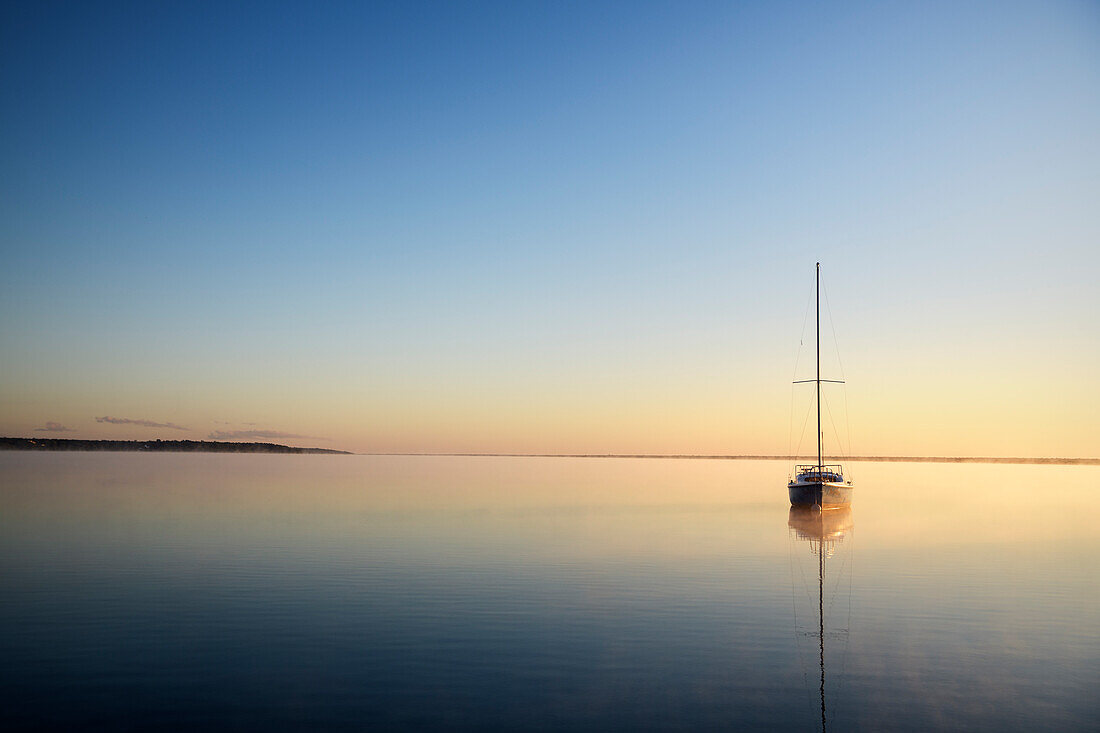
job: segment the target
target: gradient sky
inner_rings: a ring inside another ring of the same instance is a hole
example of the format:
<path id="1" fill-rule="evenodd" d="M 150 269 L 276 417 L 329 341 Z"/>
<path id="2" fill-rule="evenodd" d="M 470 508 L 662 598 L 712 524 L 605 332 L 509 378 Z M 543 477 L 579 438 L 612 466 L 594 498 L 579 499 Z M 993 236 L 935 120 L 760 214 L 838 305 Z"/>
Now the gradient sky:
<path id="1" fill-rule="evenodd" d="M 0 434 L 43 437 L 264 439 L 361 451 L 784 453 L 790 446 L 791 381 L 815 262 L 821 260 L 846 378 L 853 453 L 1100 457 L 1100 7 L 1091 2 L 893 3 L 306 3 L 50 4 L 5 4 L 0 32 Z M 825 368 L 839 373 L 830 328 Z M 794 413 L 803 415 L 810 388 L 798 389 Z M 840 422 L 845 396 L 829 392 Z M 803 350 L 799 377 L 812 365 Z"/>

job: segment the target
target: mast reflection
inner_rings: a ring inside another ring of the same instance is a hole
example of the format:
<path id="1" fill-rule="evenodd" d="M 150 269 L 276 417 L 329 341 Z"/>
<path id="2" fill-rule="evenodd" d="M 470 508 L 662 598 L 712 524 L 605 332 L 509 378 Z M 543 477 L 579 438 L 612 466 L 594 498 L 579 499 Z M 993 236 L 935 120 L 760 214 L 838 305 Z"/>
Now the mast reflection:
<path id="1" fill-rule="evenodd" d="M 827 724 L 825 678 L 825 591 L 826 561 L 832 558 L 852 530 L 854 523 L 851 507 L 845 507 L 824 511 L 792 505 L 789 513 L 788 526 L 793 536 L 799 540 L 808 542 L 811 550 L 816 559 L 818 580 L 817 595 L 817 628 L 812 635 L 818 638 L 818 662 L 820 674 L 819 688 L 821 729 L 824 733 Z"/>

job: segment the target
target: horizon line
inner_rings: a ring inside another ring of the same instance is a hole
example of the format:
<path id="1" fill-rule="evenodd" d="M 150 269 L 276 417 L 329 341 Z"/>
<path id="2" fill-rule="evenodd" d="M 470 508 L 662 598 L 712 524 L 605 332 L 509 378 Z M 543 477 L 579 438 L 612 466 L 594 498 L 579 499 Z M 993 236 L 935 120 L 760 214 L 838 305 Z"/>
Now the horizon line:
<path id="1" fill-rule="evenodd" d="M 443 452 L 368 452 L 356 454 L 371 456 L 476 457 L 515 457 L 647 459 L 708 460 L 771 460 L 780 461 L 815 460 L 817 456 L 757 455 L 692 454 L 614 454 L 502 453 L 481 452 L 477 453 Z M 1100 465 L 1100 458 L 1035 457 L 929 456 L 849 456 L 845 457 L 831 456 L 831 461 L 873 462 L 963 463 L 1072 465 Z"/>

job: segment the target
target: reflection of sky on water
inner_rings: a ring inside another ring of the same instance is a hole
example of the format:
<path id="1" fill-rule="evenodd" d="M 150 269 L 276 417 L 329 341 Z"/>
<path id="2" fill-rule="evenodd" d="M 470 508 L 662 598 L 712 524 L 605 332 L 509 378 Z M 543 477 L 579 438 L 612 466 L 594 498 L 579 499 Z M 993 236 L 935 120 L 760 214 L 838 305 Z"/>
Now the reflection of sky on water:
<path id="1" fill-rule="evenodd" d="M 358 727 L 362 724 L 603 728 L 612 725 L 666 728 L 743 724 L 813 727 L 792 629 L 789 517 L 782 464 L 768 462 L 239 456 L 0 454 L 3 621 L 0 650 L 9 661 L 2 676 L 18 720 L 85 713 L 105 720 L 174 721 L 181 729 L 203 718 Z M 1100 542 L 1088 523 L 1087 467 L 859 464 L 854 511 L 859 526 L 842 540 L 852 559 L 849 658 L 837 682 L 836 725 L 868 728 L 1085 726 L 1096 712 L 1089 695 L 1100 677 L 1096 573 L 1090 561 Z M 73 703 L 63 709 L 48 705 L 60 695 Z"/>

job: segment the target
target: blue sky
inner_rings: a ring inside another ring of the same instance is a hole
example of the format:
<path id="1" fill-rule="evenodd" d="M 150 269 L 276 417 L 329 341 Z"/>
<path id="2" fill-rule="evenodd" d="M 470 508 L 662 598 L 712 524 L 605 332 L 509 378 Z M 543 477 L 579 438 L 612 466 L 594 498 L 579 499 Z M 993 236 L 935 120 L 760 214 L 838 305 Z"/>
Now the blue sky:
<path id="1" fill-rule="evenodd" d="M 22 434 L 53 419 L 95 437 L 109 437 L 94 413 L 189 425 L 197 433 L 215 420 L 325 437 L 349 448 L 654 449 L 768 453 L 776 431 L 760 390 L 775 383 L 785 426 L 787 379 L 814 260 L 825 262 L 847 362 L 863 366 L 864 417 L 878 452 L 1100 451 L 1095 439 L 1081 436 L 1086 410 L 1100 405 L 1096 384 L 1100 215 L 1100 11 L 1091 3 L 506 3 L 502 4 L 40 4 L 4 8 L 0 66 L 1 247 L 6 265 L 0 275 L 0 432 Z M 879 430 L 877 404 L 917 419 L 937 389 L 949 406 L 980 392 L 965 414 L 986 410 L 1003 391 L 1030 407 L 1004 419 L 1031 426 L 972 441 L 990 425 L 968 422 L 939 440 Z M 667 426 L 726 424 L 746 423 L 701 433 Z M 539 420 L 556 406 L 575 415 Z"/>

